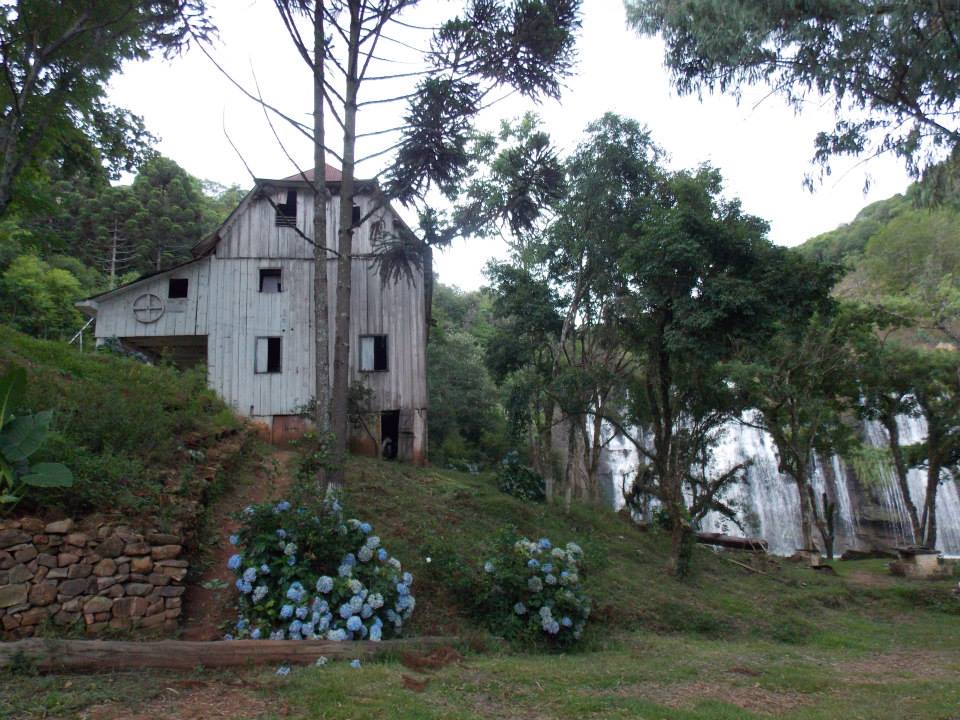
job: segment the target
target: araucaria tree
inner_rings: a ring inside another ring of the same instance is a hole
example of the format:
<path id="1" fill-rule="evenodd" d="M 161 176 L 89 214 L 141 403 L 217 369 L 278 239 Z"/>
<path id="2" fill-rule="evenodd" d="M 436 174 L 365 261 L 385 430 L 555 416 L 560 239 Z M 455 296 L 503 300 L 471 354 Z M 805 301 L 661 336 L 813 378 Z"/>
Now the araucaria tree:
<path id="1" fill-rule="evenodd" d="M 410 32 L 419 30 L 400 16 L 417 4 L 419 0 L 274 0 L 289 35 L 314 77 L 313 129 L 282 115 L 301 132 L 311 137 L 314 147 L 315 236 L 318 250 L 318 270 L 326 265 L 326 251 L 337 257 L 336 314 L 334 328 L 333 374 L 328 416 L 321 400 L 327 383 L 320 359 L 325 353 L 320 334 L 317 341 L 317 423 L 323 427 L 329 418 L 337 457 L 345 456 L 348 430 L 351 268 L 353 261 L 353 231 L 371 216 L 354 217 L 355 167 L 363 161 L 396 152 L 382 189 L 382 198 L 420 207 L 431 187 L 452 196 L 471 169 L 470 143 L 474 119 L 498 88 L 508 88 L 531 98 L 559 96 L 560 80 L 571 71 L 580 0 L 466 0 L 461 14 L 441 23 L 435 31 L 420 27 L 426 37 L 410 40 Z M 325 151 L 339 158 L 342 174 L 339 190 L 338 240 L 335 248 L 322 248 L 326 196 L 323 168 Z M 404 101 L 408 107 L 399 125 L 358 134 L 358 116 L 362 108 Z M 384 238 L 384 279 L 403 277 L 395 268 L 405 263 L 423 264 L 426 248 L 401 247 L 408 244 L 397 238 Z M 419 52 L 420 67 L 398 73 L 391 61 L 391 47 Z M 365 136 L 391 138 L 394 144 L 367 157 L 357 157 L 357 139 Z M 342 145 L 338 151 L 329 150 L 325 142 L 325 118 L 331 118 L 342 133 Z M 297 23 L 304 17 L 311 23 L 312 48 Z M 317 303 L 317 327 L 326 329 L 326 308 Z M 395 92 L 398 81 L 413 83 L 405 91 Z M 342 478 L 342 471 L 335 470 L 330 479 L 337 484 Z M 392 90 L 387 94 L 375 90 L 383 86 Z M 325 295 L 318 281 L 316 296 Z"/>
<path id="2" fill-rule="evenodd" d="M 739 92 L 744 85 L 765 84 L 799 110 L 812 93 L 833 98 L 837 115 L 836 126 L 817 135 L 815 160 L 827 174 L 831 157 L 845 155 L 871 155 L 890 152 L 902 157 L 915 176 L 956 148 L 960 139 L 957 113 L 960 102 L 960 4 L 953 2 L 917 2 L 913 0 L 815 0 L 811 2 L 774 2 L 764 0 L 625 0 L 629 23 L 643 34 L 661 34 L 666 44 L 666 63 L 681 94 L 716 90 Z"/>

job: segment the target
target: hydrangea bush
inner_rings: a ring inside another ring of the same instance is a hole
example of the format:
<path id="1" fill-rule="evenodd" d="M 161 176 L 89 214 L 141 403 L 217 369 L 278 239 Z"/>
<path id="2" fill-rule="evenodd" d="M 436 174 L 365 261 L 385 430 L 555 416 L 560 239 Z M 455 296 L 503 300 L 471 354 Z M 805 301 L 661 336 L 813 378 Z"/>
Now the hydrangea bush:
<path id="1" fill-rule="evenodd" d="M 286 501 L 249 506 L 242 513 L 242 529 L 229 539 L 238 548 L 227 564 L 236 575 L 239 617 L 231 637 L 255 639 L 327 639 L 337 641 L 367 639 L 375 641 L 398 634 L 416 606 L 411 590 L 413 577 L 382 545 L 369 523 L 343 518 L 342 509 L 336 499 L 297 507 Z"/>
<path id="2" fill-rule="evenodd" d="M 522 464 L 519 453 L 515 450 L 511 450 L 502 459 L 497 470 L 497 484 L 500 491 L 511 495 L 520 499 L 540 502 L 545 499 L 545 479 L 529 467 Z"/>
<path id="3" fill-rule="evenodd" d="M 533 639 L 546 639 L 559 645 L 567 645 L 580 639 L 590 614 L 591 602 L 581 589 L 580 580 L 583 551 L 576 543 L 568 543 L 562 547 L 554 547 L 548 538 L 542 538 L 534 542 L 524 537 L 504 539 L 496 556 L 486 561 L 483 567 L 483 595 L 480 604 L 494 629 L 510 637 Z"/>

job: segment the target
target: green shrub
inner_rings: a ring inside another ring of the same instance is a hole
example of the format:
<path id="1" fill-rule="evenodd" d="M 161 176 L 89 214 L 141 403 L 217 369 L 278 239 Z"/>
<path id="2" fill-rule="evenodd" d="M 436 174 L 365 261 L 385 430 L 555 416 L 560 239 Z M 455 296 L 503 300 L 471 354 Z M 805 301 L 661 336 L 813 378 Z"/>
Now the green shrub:
<path id="1" fill-rule="evenodd" d="M 364 638 L 376 641 L 393 634 L 398 634 L 416 606 L 410 590 L 414 578 L 382 546 L 369 523 L 344 518 L 337 500 L 292 504 L 286 501 L 251 506 L 242 511 L 242 530 L 230 539 L 241 551 L 231 557 L 227 566 L 237 574 L 239 618 L 236 627 L 236 638 L 359 640 Z"/>
<path id="2" fill-rule="evenodd" d="M 509 638 L 531 641 L 545 640 L 558 645 L 568 645 L 580 639 L 590 613 L 591 603 L 580 587 L 582 549 L 572 542 L 563 547 L 553 547 L 549 539 L 543 538 L 536 542 L 508 533 L 502 536 L 492 559 L 486 561 L 476 586 L 477 608 L 482 613 L 490 629 Z"/>
<path id="3" fill-rule="evenodd" d="M 518 452 L 513 450 L 504 457 L 499 466 L 497 474 L 497 484 L 500 491 L 521 499 L 539 502 L 545 500 L 545 480 L 531 468 L 522 464 Z"/>

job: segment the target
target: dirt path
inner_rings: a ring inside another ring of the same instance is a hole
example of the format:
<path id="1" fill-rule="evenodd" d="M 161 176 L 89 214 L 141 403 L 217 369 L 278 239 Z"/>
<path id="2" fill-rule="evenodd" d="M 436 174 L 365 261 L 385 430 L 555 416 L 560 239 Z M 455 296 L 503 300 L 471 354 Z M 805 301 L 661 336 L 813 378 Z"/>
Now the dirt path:
<path id="1" fill-rule="evenodd" d="M 236 532 L 239 526 L 233 516 L 248 505 L 281 498 L 292 483 L 295 453 L 289 450 L 275 449 L 272 454 L 264 458 L 255 471 L 253 480 L 234 488 L 218 502 L 209 519 L 213 540 L 209 555 L 210 564 L 199 579 L 187 589 L 185 597 L 185 615 L 182 637 L 187 640 L 211 640 L 223 638 L 223 626 L 236 619 L 231 602 L 235 577 L 225 564 L 234 551 L 229 542 L 229 536 Z"/>

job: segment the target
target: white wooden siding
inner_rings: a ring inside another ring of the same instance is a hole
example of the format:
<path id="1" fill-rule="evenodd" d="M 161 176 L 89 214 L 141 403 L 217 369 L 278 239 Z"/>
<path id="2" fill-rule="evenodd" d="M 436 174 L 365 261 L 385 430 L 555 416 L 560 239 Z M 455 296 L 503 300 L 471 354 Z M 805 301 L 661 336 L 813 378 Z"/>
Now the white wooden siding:
<path id="1" fill-rule="evenodd" d="M 225 228 L 215 253 L 175 270 L 135 284 L 98 300 L 97 337 L 138 337 L 143 336 L 208 335 L 207 360 L 209 385 L 241 414 L 259 417 L 294 414 L 314 397 L 313 248 L 294 229 L 274 226 L 274 208 L 263 198 L 252 200 Z M 422 276 L 384 286 L 367 255 L 372 251 L 369 227 L 380 218 L 388 228 L 392 226 L 391 212 L 385 209 L 366 222 L 354 235 L 352 270 L 350 381 L 360 380 L 374 391 L 375 410 L 409 409 L 417 414 L 413 424 L 418 436 L 425 431 L 426 385 L 426 330 Z M 359 372 L 359 335 L 384 334 L 388 336 L 388 368 L 387 372 Z M 255 374 L 256 337 L 282 337 L 282 372 Z M 134 298 L 150 291 L 165 300 L 167 308 L 160 321 L 147 325 L 137 322 L 131 309 Z M 312 196 L 308 188 L 298 188 L 297 223 L 300 230 L 312 239 Z M 327 261 L 329 285 L 330 366 L 332 371 L 337 268 L 334 255 Z M 281 268 L 282 293 L 259 293 L 259 268 Z M 188 298 L 184 301 L 166 300 L 168 277 L 189 277 Z M 335 244 L 339 199 L 334 197 L 328 208 L 328 246 Z M 364 197 L 356 198 L 364 215 L 371 206 L 371 199 Z M 274 202 L 286 202 L 286 189 L 277 189 Z M 170 310 L 170 302 L 184 302 L 183 312 Z"/>

